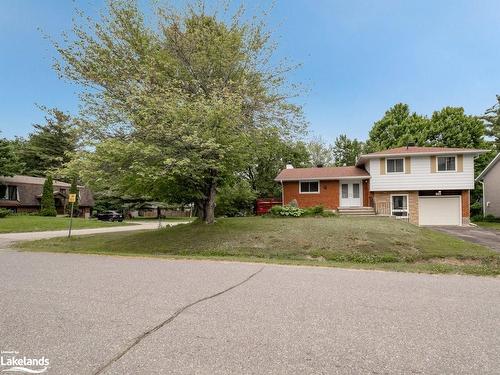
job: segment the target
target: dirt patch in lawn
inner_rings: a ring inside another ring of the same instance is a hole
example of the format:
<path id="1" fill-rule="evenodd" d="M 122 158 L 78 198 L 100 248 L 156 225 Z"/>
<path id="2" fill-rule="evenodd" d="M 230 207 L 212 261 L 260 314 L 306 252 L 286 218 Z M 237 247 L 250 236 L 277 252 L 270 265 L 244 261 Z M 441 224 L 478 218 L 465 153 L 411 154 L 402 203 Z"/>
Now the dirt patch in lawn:
<path id="1" fill-rule="evenodd" d="M 478 259 L 467 259 L 447 258 L 434 258 L 430 259 L 422 260 L 415 262 L 415 264 L 440 264 L 444 265 L 463 266 L 475 266 L 480 265 L 482 264 L 482 260 Z"/>

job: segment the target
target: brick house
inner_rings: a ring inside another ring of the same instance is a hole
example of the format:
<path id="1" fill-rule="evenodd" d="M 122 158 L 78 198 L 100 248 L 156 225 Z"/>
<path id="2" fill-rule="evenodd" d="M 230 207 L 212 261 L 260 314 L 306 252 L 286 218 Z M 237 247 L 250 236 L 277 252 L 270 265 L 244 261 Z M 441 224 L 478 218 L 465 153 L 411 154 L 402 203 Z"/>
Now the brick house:
<path id="1" fill-rule="evenodd" d="M 469 223 L 470 211 L 470 190 L 474 188 L 474 158 L 485 151 L 481 150 L 457 148 L 423 147 L 400 147 L 359 156 L 356 166 L 324 168 L 294 168 L 290 166 L 280 172 L 275 179 L 282 187 L 282 203 L 287 204 L 295 199 L 300 207 L 308 207 L 321 204 L 327 209 L 343 211 L 350 210 L 357 212 L 373 212 L 379 215 L 392 216 L 405 219 L 416 225 L 461 225 Z"/>
<path id="2" fill-rule="evenodd" d="M 11 177 L 0 176 L 0 208 L 6 208 L 18 213 L 24 213 L 35 212 L 40 209 L 43 186 L 46 178 L 16 175 Z M 71 184 L 59 181 L 53 181 L 54 195 L 57 214 L 64 214 L 66 211 L 68 196 Z M 78 186 L 79 198 L 79 208 L 81 216 L 88 217 L 91 215 L 94 204 L 93 196 L 90 190 L 83 186 Z"/>

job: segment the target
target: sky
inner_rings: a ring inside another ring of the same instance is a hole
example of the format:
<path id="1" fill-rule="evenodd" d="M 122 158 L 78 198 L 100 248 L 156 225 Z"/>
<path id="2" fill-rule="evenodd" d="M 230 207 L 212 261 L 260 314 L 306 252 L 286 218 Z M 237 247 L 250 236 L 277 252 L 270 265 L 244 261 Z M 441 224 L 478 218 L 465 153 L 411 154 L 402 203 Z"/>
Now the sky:
<path id="1" fill-rule="evenodd" d="M 307 89 L 296 101 L 303 105 L 311 136 L 320 136 L 327 142 L 332 142 L 339 133 L 365 140 L 374 122 L 381 118 L 386 110 L 398 102 L 405 102 L 417 113 L 429 115 L 445 106 L 461 106 L 468 114 L 479 115 L 495 103 L 495 95 L 500 93 L 500 0 L 421 0 L 417 1 L 403 0 L 277 0 L 267 19 L 278 43 L 277 58 L 286 58 L 303 66 L 290 76 L 291 80 L 302 83 Z M 71 30 L 75 6 L 94 18 L 105 6 L 105 1 L 91 0 L 0 0 L 0 136 L 10 138 L 29 135 L 33 123 L 43 123 L 44 114 L 37 106 L 55 107 L 73 114 L 79 114 L 78 86 L 60 79 L 51 66 L 57 55 L 51 43 L 43 37 L 43 32 L 58 41 L 62 33 Z M 247 1 L 250 13 L 257 7 L 268 9 L 272 1 Z M 147 13 L 150 2 L 141 0 L 141 5 Z M 171 0 L 175 6 L 181 6 L 187 0 Z"/>

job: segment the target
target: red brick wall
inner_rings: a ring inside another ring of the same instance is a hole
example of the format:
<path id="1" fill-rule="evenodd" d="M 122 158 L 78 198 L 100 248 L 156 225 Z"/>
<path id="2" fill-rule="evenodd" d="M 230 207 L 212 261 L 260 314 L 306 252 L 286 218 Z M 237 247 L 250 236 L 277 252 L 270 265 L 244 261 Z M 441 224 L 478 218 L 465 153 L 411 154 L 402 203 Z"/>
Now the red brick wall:
<path id="1" fill-rule="evenodd" d="M 299 194 L 299 181 L 283 182 L 283 198 L 284 204 L 289 204 L 293 199 L 297 200 L 299 207 L 309 207 L 318 205 L 322 205 L 328 209 L 337 209 L 339 205 L 339 182 L 336 180 L 329 181 L 323 180 L 320 183 L 320 193 L 316 194 Z"/>
<path id="2" fill-rule="evenodd" d="M 470 191 L 468 190 L 463 190 L 462 193 L 462 218 L 469 219 L 470 217 Z"/>
<path id="3" fill-rule="evenodd" d="M 363 190 L 363 206 L 365 207 L 369 207 L 370 205 L 370 198 L 369 200 L 370 192 L 370 185 L 369 180 L 365 180 L 364 179 L 362 188 Z"/>

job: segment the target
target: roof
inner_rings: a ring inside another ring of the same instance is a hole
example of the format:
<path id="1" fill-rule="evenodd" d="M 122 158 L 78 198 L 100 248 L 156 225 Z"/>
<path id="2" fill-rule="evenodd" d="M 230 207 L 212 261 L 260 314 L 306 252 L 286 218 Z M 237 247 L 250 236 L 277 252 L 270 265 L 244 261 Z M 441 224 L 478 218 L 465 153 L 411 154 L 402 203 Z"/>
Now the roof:
<path id="1" fill-rule="evenodd" d="M 500 159 L 500 153 L 498 153 L 495 157 L 486 167 L 475 180 L 476 181 L 482 180 L 486 175 L 496 164 Z"/>
<path id="2" fill-rule="evenodd" d="M 459 154 L 479 154 L 487 152 L 488 150 L 475 149 L 469 148 L 458 148 L 436 147 L 404 146 L 405 147 L 400 147 L 371 153 L 362 155 L 358 159 L 356 165 L 358 166 L 364 164 L 368 159 L 375 158 L 382 156 L 393 156 L 416 155 L 433 155 L 454 153 Z"/>
<path id="3" fill-rule="evenodd" d="M 333 167 L 299 168 L 283 169 L 274 180 L 277 181 L 292 181 L 312 179 L 325 180 L 335 180 L 341 178 L 359 177 L 370 178 L 370 176 L 366 170 L 353 166 L 348 166 L 344 167 Z"/>
<path id="4" fill-rule="evenodd" d="M 44 184 L 46 179 L 42 177 L 36 177 L 21 175 L 16 175 L 12 177 L 2 176 L 0 176 L 0 182 L 5 183 L 10 183 L 29 184 L 42 185 Z M 54 180 L 53 185 L 64 187 L 69 187 L 72 186 L 68 183 L 63 182 Z"/>

